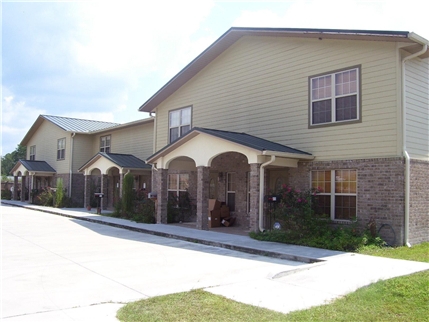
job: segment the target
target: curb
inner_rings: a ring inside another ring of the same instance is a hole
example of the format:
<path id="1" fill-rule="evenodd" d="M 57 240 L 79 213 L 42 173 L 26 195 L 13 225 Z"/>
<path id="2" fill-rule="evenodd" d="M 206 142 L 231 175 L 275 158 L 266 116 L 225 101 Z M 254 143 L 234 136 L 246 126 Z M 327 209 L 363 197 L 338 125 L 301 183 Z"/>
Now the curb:
<path id="1" fill-rule="evenodd" d="M 114 223 L 112 223 L 101 220 L 76 216 L 59 212 L 58 211 L 34 208 L 28 206 L 9 203 L 5 202 L 2 199 L 1 203 L 11 206 L 25 208 L 31 210 L 52 214 L 74 219 L 105 225 L 113 227 L 162 237 L 174 239 L 210 246 L 218 247 L 241 252 L 256 255 L 286 260 L 301 262 L 311 264 L 325 262 L 324 260 L 308 257 L 265 250 L 219 242 L 205 240 L 203 239 L 190 237 L 174 234 L 156 231 Z M 282 273 L 278 273 L 274 278 L 278 275 Z"/>

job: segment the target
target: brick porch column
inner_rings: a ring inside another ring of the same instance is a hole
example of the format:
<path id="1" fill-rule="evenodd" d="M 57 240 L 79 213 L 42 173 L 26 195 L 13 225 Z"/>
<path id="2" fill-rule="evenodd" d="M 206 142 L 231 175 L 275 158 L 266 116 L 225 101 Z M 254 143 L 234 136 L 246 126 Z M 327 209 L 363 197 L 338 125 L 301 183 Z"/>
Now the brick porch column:
<path id="1" fill-rule="evenodd" d="M 18 180 L 18 176 L 14 176 L 14 183 L 13 196 L 13 200 L 18 200 L 18 187 L 19 185 Z"/>
<path id="2" fill-rule="evenodd" d="M 208 223 L 208 207 L 209 195 L 210 169 L 209 167 L 199 166 L 197 169 L 197 223 L 196 225 L 197 229 L 205 230 L 209 230 Z"/>
<path id="3" fill-rule="evenodd" d="M 255 164 L 250 164 L 250 204 L 249 223 L 249 227 L 251 231 L 258 231 L 259 221 L 259 201 L 260 179 L 260 164 L 253 163 Z"/>
<path id="4" fill-rule="evenodd" d="M 20 198 L 22 202 L 25 202 L 25 198 L 26 182 L 26 176 L 22 176 L 21 179 L 21 194 Z"/>
<path id="5" fill-rule="evenodd" d="M 123 195 L 122 196 L 123 192 L 123 183 L 124 175 L 125 174 L 121 173 L 119 175 L 119 198 L 122 199 Z"/>
<path id="6" fill-rule="evenodd" d="M 89 204 L 90 206 L 91 198 L 91 175 L 85 175 L 84 178 L 84 207 L 87 207 Z"/>
<path id="7" fill-rule="evenodd" d="M 107 205 L 108 187 L 108 175 L 104 174 L 102 174 L 101 177 L 101 192 L 104 193 L 104 197 L 102 198 L 101 199 L 100 205 L 101 209 L 105 210 L 107 209 Z"/>
<path id="8" fill-rule="evenodd" d="M 168 169 L 159 169 L 157 173 L 157 179 L 156 177 L 157 182 L 156 187 L 157 185 L 157 200 L 158 204 L 157 207 L 156 222 L 166 224 L 167 222 L 167 215 L 168 193 Z"/>

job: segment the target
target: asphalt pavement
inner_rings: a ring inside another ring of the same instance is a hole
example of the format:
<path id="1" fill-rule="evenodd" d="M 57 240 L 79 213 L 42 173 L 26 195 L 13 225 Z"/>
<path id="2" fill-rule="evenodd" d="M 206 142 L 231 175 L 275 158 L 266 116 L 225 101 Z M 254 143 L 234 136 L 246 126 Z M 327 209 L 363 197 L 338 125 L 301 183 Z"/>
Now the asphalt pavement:
<path id="1" fill-rule="evenodd" d="M 237 301 L 286 313 L 326 303 L 374 282 L 429 269 L 429 263 L 398 260 L 298 246 L 256 241 L 247 236 L 210 231 L 203 231 L 175 225 L 135 223 L 127 220 L 98 215 L 85 209 L 61 209 L 31 205 L 22 202 L 2 200 L 2 319 L 10 321 L 116 321 L 116 311 L 128 302 L 155 296 L 201 288 Z"/>

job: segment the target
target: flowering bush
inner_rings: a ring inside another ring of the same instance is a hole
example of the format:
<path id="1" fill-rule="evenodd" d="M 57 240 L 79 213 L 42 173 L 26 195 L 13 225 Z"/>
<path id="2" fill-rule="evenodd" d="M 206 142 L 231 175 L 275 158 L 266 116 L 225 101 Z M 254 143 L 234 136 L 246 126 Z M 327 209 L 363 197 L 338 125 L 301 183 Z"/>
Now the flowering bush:
<path id="1" fill-rule="evenodd" d="M 280 199 L 279 204 L 272 214 L 274 220 L 280 224 L 280 229 L 269 231 L 262 233 L 251 233 L 250 236 L 255 239 L 295 244 L 328 249 L 346 251 L 354 251 L 362 246 L 371 245 L 381 246 L 385 243 L 377 236 L 373 236 L 369 230 L 363 230 L 361 225 L 356 222 L 345 226 L 346 225 L 335 226 L 328 216 L 323 214 L 318 207 L 318 195 L 322 189 L 310 189 L 303 191 L 284 185 L 277 193 Z"/>

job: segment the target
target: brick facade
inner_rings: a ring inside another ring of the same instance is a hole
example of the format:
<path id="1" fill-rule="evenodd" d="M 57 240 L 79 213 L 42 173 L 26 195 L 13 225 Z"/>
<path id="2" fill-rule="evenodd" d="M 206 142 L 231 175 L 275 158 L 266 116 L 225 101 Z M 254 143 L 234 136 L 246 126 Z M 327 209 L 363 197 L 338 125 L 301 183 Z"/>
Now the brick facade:
<path id="1" fill-rule="evenodd" d="M 383 224 L 387 227 L 392 227 L 395 236 L 391 235 L 388 229 L 381 230 L 380 234 L 390 234 L 382 237 L 390 240 L 394 237 L 396 245 L 403 244 L 404 240 L 404 207 L 405 195 L 404 172 L 404 158 L 393 158 L 366 159 L 306 162 L 300 162 L 298 168 L 289 168 L 289 181 L 290 185 L 301 189 L 308 189 L 310 186 L 310 181 L 311 171 L 316 170 L 357 169 L 357 218 L 359 223 L 363 225 L 367 224 L 371 218 L 375 219 L 378 230 Z"/>
<path id="2" fill-rule="evenodd" d="M 429 162 L 427 161 L 411 160 L 410 171 L 410 206 L 409 229 L 409 241 L 411 245 L 420 243 L 429 240 Z"/>
<path id="3" fill-rule="evenodd" d="M 275 178 L 280 175 L 285 178 L 287 185 L 303 190 L 310 188 L 311 170 L 338 170 L 350 169 L 357 170 L 357 220 L 364 227 L 371 219 L 375 219 L 377 230 L 384 226 L 380 231 L 381 237 L 390 241 L 394 240 L 395 245 L 403 245 L 405 236 L 404 229 L 405 197 L 405 161 L 401 156 L 392 158 L 381 158 L 350 160 L 343 160 L 299 162 L 297 168 L 267 169 L 265 181 L 267 187 L 275 186 Z M 214 159 L 210 168 L 204 168 L 204 173 L 199 176 L 197 171 L 173 170 L 168 170 L 168 173 L 189 173 L 189 191 L 192 201 L 203 208 L 202 198 L 208 199 L 208 191 L 203 195 L 197 195 L 197 188 L 200 183 L 198 178 L 204 178 L 204 187 L 208 190 L 208 173 L 214 174 L 213 178 L 216 178 L 217 192 L 217 199 L 222 202 L 226 202 L 227 172 L 234 172 L 236 176 L 236 210 L 232 214 L 236 219 L 236 225 L 254 231 L 258 231 L 259 217 L 259 174 L 260 164 L 248 164 L 247 158 L 239 153 L 230 152 L 219 155 Z M 429 162 L 412 160 L 411 165 L 411 183 L 409 240 L 412 245 L 429 239 L 429 195 Z M 165 187 L 168 179 L 167 170 L 154 171 L 155 178 L 155 189 L 160 199 L 160 172 L 165 176 Z M 250 194 L 248 190 L 247 180 L 250 180 Z M 250 206 L 250 212 L 247 211 L 248 201 Z M 158 209 L 158 216 L 164 213 Z"/>

